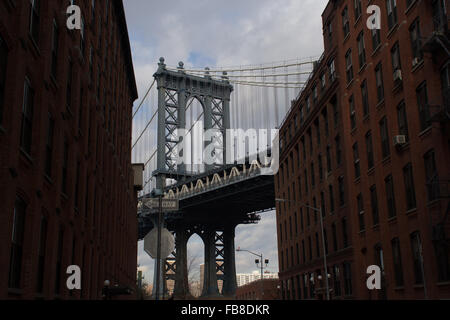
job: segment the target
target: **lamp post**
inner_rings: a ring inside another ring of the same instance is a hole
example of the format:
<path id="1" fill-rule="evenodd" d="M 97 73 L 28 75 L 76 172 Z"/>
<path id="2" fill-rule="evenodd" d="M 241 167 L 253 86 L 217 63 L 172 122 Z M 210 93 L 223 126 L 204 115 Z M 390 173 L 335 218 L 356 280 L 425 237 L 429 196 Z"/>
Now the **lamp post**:
<path id="1" fill-rule="evenodd" d="M 260 265 L 260 269 L 261 279 L 260 277 L 261 283 L 261 299 L 263 299 L 264 293 L 263 285 L 264 273 L 264 269 L 267 268 L 268 263 L 269 265 L 269 259 L 263 259 L 263 254 L 257 254 L 252 252 L 248 250 L 242 249 L 239 246 L 236 251 L 239 252 L 247 252 L 258 257 L 260 259 L 255 259 L 255 263 L 259 269 L 259 263 Z M 267 267 L 264 267 L 264 263 L 266 266 Z"/>
<path id="2" fill-rule="evenodd" d="M 292 202 L 300 204 L 303 206 L 319 213 L 320 218 L 321 230 L 322 239 L 323 255 L 324 274 L 326 279 L 325 278 L 326 290 L 326 296 L 327 300 L 330 300 L 329 282 L 328 278 L 327 261 L 327 256 L 325 244 L 325 236 L 323 223 L 322 208 L 316 208 L 305 204 L 300 202 L 284 199 L 280 199 L 278 198 L 274 200 L 277 202 Z"/>

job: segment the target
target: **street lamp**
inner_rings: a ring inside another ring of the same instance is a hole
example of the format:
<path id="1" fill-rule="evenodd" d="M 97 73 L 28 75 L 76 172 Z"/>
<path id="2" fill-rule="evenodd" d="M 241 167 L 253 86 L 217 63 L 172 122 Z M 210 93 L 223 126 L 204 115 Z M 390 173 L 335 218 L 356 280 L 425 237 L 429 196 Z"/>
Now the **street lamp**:
<path id="1" fill-rule="evenodd" d="M 327 274 L 325 284 L 326 282 L 326 294 L 327 300 L 330 300 L 329 282 L 328 278 L 327 261 L 327 256 L 325 244 L 325 239 L 324 228 L 323 223 L 322 208 L 316 208 L 305 204 L 300 202 L 284 199 L 276 198 L 275 201 L 278 202 L 291 202 L 300 204 L 303 206 L 319 213 L 321 226 L 322 241 L 323 249 L 323 255 L 324 273 L 326 276 Z"/>
<path id="2" fill-rule="evenodd" d="M 258 257 L 260 259 L 255 259 L 255 263 L 258 268 L 260 268 L 261 276 L 260 281 L 261 279 L 261 299 L 263 299 L 264 292 L 263 285 L 264 273 L 264 269 L 267 268 L 267 267 L 269 263 L 269 259 L 263 259 L 263 254 L 257 254 L 252 252 L 248 250 L 242 249 L 239 246 L 236 251 L 239 252 L 247 252 Z M 265 268 L 264 266 L 265 263 Z"/>

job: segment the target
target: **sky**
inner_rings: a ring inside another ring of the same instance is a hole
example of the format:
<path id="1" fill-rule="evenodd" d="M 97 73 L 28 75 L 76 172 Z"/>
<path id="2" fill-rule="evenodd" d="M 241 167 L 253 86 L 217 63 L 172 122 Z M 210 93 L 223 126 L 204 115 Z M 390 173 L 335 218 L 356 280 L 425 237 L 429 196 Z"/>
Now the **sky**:
<path id="1" fill-rule="evenodd" d="M 152 81 L 160 57 L 164 57 L 167 65 L 176 67 L 179 61 L 183 61 L 187 67 L 203 68 L 208 67 L 224 67 L 266 63 L 320 56 L 323 50 L 321 15 L 328 0 L 167 0 L 124 0 L 124 4 L 128 26 L 139 97 L 143 97 Z M 270 260 L 268 271 L 278 272 L 276 221 L 275 212 L 262 213 L 262 220 L 256 225 L 237 226 L 235 245 L 263 255 Z M 143 243 L 139 242 L 138 263 L 145 276 L 145 281 L 152 283 L 154 262 L 143 250 Z M 251 273 L 257 270 L 254 259 L 250 254 L 236 252 L 236 265 L 237 273 Z M 198 237 L 192 237 L 188 244 L 188 260 L 195 257 L 199 265 L 203 259 L 203 245 Z"/>

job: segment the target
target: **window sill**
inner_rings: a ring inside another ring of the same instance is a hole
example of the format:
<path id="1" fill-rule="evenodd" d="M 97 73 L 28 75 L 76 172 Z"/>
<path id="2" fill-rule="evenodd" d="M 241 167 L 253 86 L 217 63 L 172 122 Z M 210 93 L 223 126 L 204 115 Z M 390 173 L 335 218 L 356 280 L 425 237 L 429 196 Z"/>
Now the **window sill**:
<path id="1" fill-rule="evenodd" d="M 404 291 L 405 290 L 404 286 L 400 286 L 398 287 L 394 287 L 394 290 L 397 291 Z"/>
<path id="2" fill-rule="evenodd" d="M 385 104 L 385 99 L 383 98 L 382 100 L 377 103 L 376 108 L 378 110 L 382 110 L 380 109 L 384 108 Z"/>
<path id="3" fill-rule="evenodd" d="M 414 6 L 415 8 L 415 6 L 417 2 L 418 1 L 414 0 L 405 11 L 405 14 L 408 15 L 412 9 Z"/>
<path id="4" fill-rule="evenodd" d="M 381 46 L 382 48 L 381 42 L 373 51 L 371 55 L 373 57 L 378 54 L 378 51 L 379 53 Z"/>
<path id="5" fill-rule="evenodd" d="M 5 128 L 1 125 L 0 126 L 0 134 L 5 134 L 6 132 Z"/>
<path id="6" fill-rule="evenodd" d="M 8 294 L 9 294 L 13 295 L 18 296 L 23 294 L 23 291 L 21 289 L 13 288 L 8 288 Z"/>
<path id="7" fill-rule="evenodd" d="M 373 175 L 375 171 L 375 167 L 372 167 L 368 170 L 367 175 L 369 176 Z"/>
<path id="8" fill-rule="evenodd" d="M 392 224 L 396 222 L 397 222 L 397 216 L 393 216 L 393 217 L 388 218 L 388 224 Z"/>
<path id="9" fill-rule="evenodd" d="M 384 166 L 390 163 L 391 161 L 391 157 L 390 155 L 386 157 L 382 160 L 382 163 Z"/>
<path id="10" fill-rule="evenodd" d="M 363 123 L 367 123 L 370 119 L 370 115 L 368 114 L 364 116 L 363 119 Z"/>
<path id="11" fill-rule="evenodd" d="M 346 89 L 349 89 L 351 87 L 355 80 L 354 76 L 347 84 L 346 87 Z"/>
<path id="12" fill-rule="evenodd" d="M 379 231 L 380 227 L 379 223 L 377 223 L 377 224 L 372 226 L 372 230 L 377 231 Z"/>
<path id="13" fill-rule="evenodd" d="M 407 216 L 411 216 L 415 214 L 417 214 L 417 208 L 412 208 L 414 209 L 407 210 L 406 213 Z"/>
<path id="14" fill-rule="evenodd" d="M 354 24 L 354 27 L 355 29 L 361 20 L 362 14 L 360 14 L 356 20 Z"/>
<path id="15" fill-rule="evenodd" d="M 398 22 L 396 22 L 391 28 L 388 33 L 387 36 L 388 39 L 390 39 L 396 31 L 397 30 L 399 26 Z"/>
<path id="16" fill-rule="evenodd" d="M 397 81 L 394 81 L 394 86 L 392 90 L 393 93 L 396 94 L 400 92 L 403 88 L 403 81 L 401 80 Z"/>
<path id="17" fill-rule="evenodd" d="M 343 44 L 345 44 L 349 38 L 350 37 L 350 33 L 349 31 L 345 37 L 344 36 Z"/>
<path id="18" fill-rule="evenodd" d="M 22 149 L 24 148 L 20 148 L 20 152 L 21 154 L 26 160 L 29 165 L 32 166 L 34 162 L 33 158 L 24 150 Z"/>
<path id="19" fill-rule="evenodd" d="M 432 128 L 432 126 L 429 126 L 429 127 L 425 129 L 419 133 L 419 138 L 423 139 L 427 136 L 431 134 Z"/>
<path id="20" fill-rule="evenodd" d="M 412 67 L 412 71 L 410 72 L 415 73 L 424 66 L 424 59 L 422 58 L 420 62 L 416 65 Z"/>
<path id="21" fill-rule="evenodd" d="M 442 282 L 438 282 L 436 285 L 439 287 L 446 286 L 450 286 L 450 281 L 444 281 Z"/>
<path id="22" fill-rule="evenodd" d="M 360 68 L 358 72 L 358 74 L 360 74 L 366 69 L 367 65 L 366 61 Z"/>

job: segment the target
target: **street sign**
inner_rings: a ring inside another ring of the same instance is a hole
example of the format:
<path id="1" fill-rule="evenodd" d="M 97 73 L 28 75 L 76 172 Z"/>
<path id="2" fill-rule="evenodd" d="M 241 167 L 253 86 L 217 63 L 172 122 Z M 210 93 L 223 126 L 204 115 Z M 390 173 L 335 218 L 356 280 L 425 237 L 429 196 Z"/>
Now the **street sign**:
<path id="1" fill-rule="evenodd" d="M 177 199 L 167 199 L 163 198 L 162 201 L 162 210 L 165 212 L 174 211 L 178 211 L 179 209 L 179 200 Z M 143 199 L 143 204 L 150 209 L 159 209 L 159 198 L 151 198 L 147 199 Z"/>
<path id="2" fill-rule="evenodd" d="M 175 240 L 173 235 L 170 231 L 165 228 L 161 229 L 161 259 L 165 259 L 174 251 L 175 247 Z M 158 258 L 157 257 L 157 249 L 158 229 L 154 228 L 144 237 L 144 251 L 148 254 L 154 259 Z"/>

